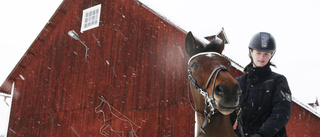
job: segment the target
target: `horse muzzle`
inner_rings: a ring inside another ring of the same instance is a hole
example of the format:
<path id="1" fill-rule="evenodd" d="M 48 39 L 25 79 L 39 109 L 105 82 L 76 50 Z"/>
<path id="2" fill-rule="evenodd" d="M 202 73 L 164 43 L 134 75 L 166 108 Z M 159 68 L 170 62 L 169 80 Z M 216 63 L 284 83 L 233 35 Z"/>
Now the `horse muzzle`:
<path id="1" fill-rule="evenodd" d="M 221 90 L 219 94 L 219 90 L 216 91 L 213 96 L 215 101 L 214 103 L 217 108 L 222 114 L 227 115 L 231 113 L 238 107 L 239 103 L 239 99 L 241 94 L 241 90 L 240 90 L 238 85 L 236 85 L 234 86 L 228 90 Z M 231 89 L 233 90 L 230 90 Z"/>

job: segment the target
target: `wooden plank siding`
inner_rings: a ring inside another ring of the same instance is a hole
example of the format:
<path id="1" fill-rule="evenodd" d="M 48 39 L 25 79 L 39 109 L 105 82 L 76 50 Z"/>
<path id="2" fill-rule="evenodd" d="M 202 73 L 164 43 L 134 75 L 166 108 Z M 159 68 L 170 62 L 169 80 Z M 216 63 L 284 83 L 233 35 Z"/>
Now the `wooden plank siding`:
<path id="1" fill-rule="evenodd" d="M 319 131 L 320 126 L 320 122 L 319 113 L 318 116 L 317 116 L 308 110 L 297 103 L 293 102 L 291 111 L 292 110 L 290 119 L 287 125 L 286 125 L 288 137 L 318 137 L 320 134 L 320 129 Z"/>
<path id="2" fill-rule="evenodd" d="M 193 136 L 194 124 L 194 113 L 189 104 L 187 94 L 187 63 L 188 57 L 184 49 L 184 43 L 186 32 L 168 22 L 138 2 L 133 0 L 83 1 L 65 0 L 36 39 L 9 77 L 15 82 L 15 91 L 9 125 L 8 136 L 102 136 L 107 134 L 116 135 L 111 132 L 109 125 L 115 130 L 123 130 L 126 136 L 134 134 L 138 136 Z M 102 7 L 99 27 L 80 33 L 82 10 L 101 3 Z M 90 48 L 88 52 L 89 56 L 86 61 L 84 47 L 80 42 L 73 39 L 66 34 L 71 30 L 75 30 L 79 35 L 82 41 Z M 98 107 L 103 99 L 109 103 L 113 111 L 119 118 L 111 114 L 105 102 L 103 107 Z M 96 111 L 97 107 L 103 111 Z M 131 122 L 126 121 L 120 119 L 125 119 Z"/>

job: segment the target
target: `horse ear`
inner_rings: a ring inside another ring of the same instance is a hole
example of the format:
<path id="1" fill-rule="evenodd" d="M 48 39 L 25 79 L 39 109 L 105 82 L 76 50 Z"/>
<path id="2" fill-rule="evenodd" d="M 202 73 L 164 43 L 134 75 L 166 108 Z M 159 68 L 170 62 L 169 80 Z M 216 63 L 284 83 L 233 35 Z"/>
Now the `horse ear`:
<path id="1" fill-rule="evenodd" d="M 203 48 L 204 50 L 204 45 L 200 43 L 200 42 L 195 39 L 191 31 L 190 30 L 187 34 L 185 41 L 185 47 L 186 51 L 190 57 L 202 51 Z"/>

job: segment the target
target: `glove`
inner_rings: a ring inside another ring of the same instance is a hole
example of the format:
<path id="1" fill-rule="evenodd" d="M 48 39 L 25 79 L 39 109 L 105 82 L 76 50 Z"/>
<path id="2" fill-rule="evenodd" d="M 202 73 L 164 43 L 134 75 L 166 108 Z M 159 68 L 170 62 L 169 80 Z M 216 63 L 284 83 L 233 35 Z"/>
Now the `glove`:
<path id="1" fill-rule="evenodd" d="M 255 134 L 250 137 L 263 137 L 263 136 L 259 134 Z"/>

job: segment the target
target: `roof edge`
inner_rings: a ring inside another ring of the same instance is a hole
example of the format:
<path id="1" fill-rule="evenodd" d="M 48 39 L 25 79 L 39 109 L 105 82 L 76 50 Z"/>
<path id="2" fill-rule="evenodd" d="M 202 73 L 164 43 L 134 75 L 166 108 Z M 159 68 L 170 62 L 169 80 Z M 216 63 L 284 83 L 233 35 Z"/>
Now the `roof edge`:
<path id="1" fill-rule="evenodd" d="M 292 97 L 292 101 L 296 103 L 298 105 L 310 112 L 319 118 L 320 118 L 320 113 L 319 113 L 312 108 L 311 108 L 307 105 L 297 100 L 296 98 Z"/>

